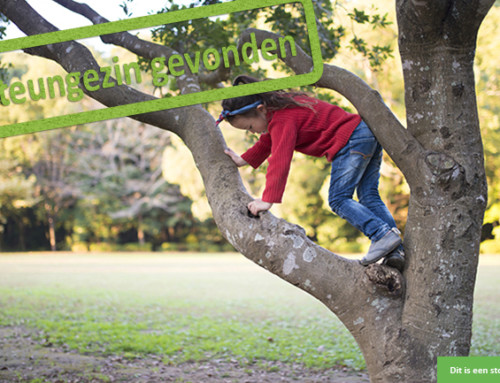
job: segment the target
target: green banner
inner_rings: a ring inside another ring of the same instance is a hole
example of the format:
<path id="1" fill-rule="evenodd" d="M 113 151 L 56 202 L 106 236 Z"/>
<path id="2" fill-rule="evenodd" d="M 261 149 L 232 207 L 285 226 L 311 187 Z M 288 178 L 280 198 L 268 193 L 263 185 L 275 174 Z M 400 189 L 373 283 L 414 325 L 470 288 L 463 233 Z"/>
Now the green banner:
<path id="1" fill-rule="evenodd" d="M 500 382 L 500 357 L 438 357 L 437 368 L 437 383 L 496 383 Z"/>
<path id="2" fill-rule="evenodd" d="M 277 79 L 263 81 L 256 83 L 220 89 L 215 89 L 173 97 L 164 98 L 95 110 L 0 126 L 0 137 L 5 137 L 82 124 L 197 104 L 229 98 L 312 84 L 319 80 L 323 71 L 323 65 L 312 0 L 236 0 L 231 2 L 205 6 L 89 26 L 8 40 L 0 41 L 0 53 L 15 50 L 98 36 L 102 35 L 151 27 L 159 25 L 214 16 L 290 3 L 300 3 L 304 10 L 308 33 L 310 49 L 313 61 L 311 72 Z M 157 61 L 161 68 L 168 66 L 173 75 L 183 75 L 177 68 L 182 60 L 188 60 L 189 67 L 198 68 L 201 59 L 208 68 L 210 64 L 209 57 L 215 57 L 222 66 L 224 62 L 223 52 L 233 47 L 222 47 L 224 51 L 220 52 L 215 49 L 208 49 L 204 52 L 198 52 L 195 61 L 191 57 L 175 55 L 166 62 Z M 0 84 L 1 98 L 1 107 L 28 102 L 28 89 L 34 85 L 17 82 L 9 87 L 5 84 Z M 95 70 L 90 70 L 82 74 L 78 72 L 68 74 L 65 79 L 57 78 L 62 87 L 64 82 L 73 84 L 81 77 L 86 88 L 90 91 L 100 88 L 95 82 L 98 75 Z M 270 41 L 261 48 L 261 55 L 268 60 L 276 58 L 275 50 L 281 48 L 272 41 Z M 76 88 L 70 96 L 69 101 L 78 102 L 82 95 Z M 283 47 L 294 42 L 288 37 L 278 42 Z M 256 60 L 258 56 L 255 52 L 252 58 L 242 57 L 243 61 Z M 128 71 L 119 81 L 125 83 L 126 77 L 131 77 Z M 250 48 L 255 44 L 253 35 Z M 133 63 L 124 65 L 131 67 Z M 108 86 L 114 86 L 113 82 Z"/>

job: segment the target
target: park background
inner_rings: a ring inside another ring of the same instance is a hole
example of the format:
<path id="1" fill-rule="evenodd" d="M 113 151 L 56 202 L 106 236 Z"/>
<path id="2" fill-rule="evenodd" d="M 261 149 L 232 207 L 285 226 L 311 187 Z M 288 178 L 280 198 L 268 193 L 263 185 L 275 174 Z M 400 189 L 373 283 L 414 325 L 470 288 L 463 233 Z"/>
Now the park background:
<path id="1" fill-rule="evenodd" d="M 104 122 L 2 139 L 0 143 L 0 251 L 30 251 L 61 250 L 80 251 L 167 250 L 222 251 L 232 250 L 217 230 L 204 194 L 203 185 L 190 154 L 173 134 L 127 119 L 118 119 Z M 390 108 L 404 121 L 404 100 L 400 64 L 395 44 L 396 26 L 393 13 L 386 14 L 385 28 L 376 28 L 369 18 L 370 14 L 384 17 L 387 7 L 378 4 L 379 10 L 368 1 L 338 3 L 334 16 L 334 24 L 344 46 L 333 53 L 330 61 L 353 71 L 378 90 Z M 309 237 L 334 252 L 363 252 L 369 243 L 361 234 L 344 221 L 332 214 L 326 202 L 329 166 L 325 159 L 313 159 L 296 153 L 292 166 L 283 203 L 274 207 L 271 212 L 303 227 Z M 477 97 L 485 154 L 489 190 L 482 246 L 482 253 L 500 253 L 500 124 L 499 71 L 495 63 L 500 41 L 498 31 L 499 8 L 494 6 L 480 30 L 476 61 Z M 3 107 L 0 119 L 2 125 L 54 116 L 94 108 L 94 102 L 87 100 L 76 103 L 68 102 L 63 96 L 51 99 Z M 8 52 L 1 56 L 5 82 L 37 80 L 63 73 L 57 64 L 18 52 Z M 410 189 L 399 171 L 386 156 L 383 164 L 380 191 L 400 228 L 404 230 Z M 110 50 L 102 44 L 96 44 L 98 60 L 104 65 L 113 66 L 112 57 L 119 57 L 119 65 L 138 60 L 135 56 L 117 48 Z M 229 146 L 241 153 L 255 140 L 236 131 L 223 121 L 222 130 Z M 264 185 L 265 169 L 256 171 L 245 169 L 241 172 L 250 194 L 260 196 Z M 162 89 L 155 89 L 144 72 L 143 81 L 136 87 L 165 97 L 176 95 L 175 81 Z M 318 96 L 348 108 L 353 108 L 336 93 L 321 91 Z M 218 101 L 207 106 L 215 118 L 221 112 Z M 114 8 L 119 17 L 126 15 L 117 3 Z M 157 38 L 173 38 L 168 33 L 161 37 L 161 31 L 156 33 Z M 269 68 L 268 75 L 277 75 L 275 69 Z M 358 9 L 366 14 L 356 14 L 352 9 Z M 214 29 L 212 38 L 216 40 L 218 31 Z M 363 17 L 368 19 L 363 23 L 355 22 Z M 125 13 L 137 16 L 127 8 Z M 262 67 L 266 63 L 261 59 L 258 65 Z"/>
<path id="2" fill-rule="evenodd" d="M 218 358 L 247 367 L 260 360 L 259 367 L 270 371 L 282 368 L 277 362 L 322 369 L 343 367 L 362 371 L 364 362 L 353 339 L 338 321 L 317 302 L 235 254 L 214 224 L 199 175 L 188 150 L 171 134 L 126 118 L 4 139 L 0 141 L 0 326 L 36 329 L 33 336 L 38 345 L 96 355 L 120 355 L 134 359 L 159 354 L 163 361 L 174 364 Z M 483 136 L 489 191 L 478 276 L 472 355 L 499 355 L 500 333 L 500 255 L 500 124 L 500 70 L 496 64 L 499 40 L 500 8 L 497 1 L 481 27 L 476 57 L 477 100 Z M 396 26 L 393 11 L 388 12 L 386 28 L 375 30 L 370 22 L 359 23 L 353 10 L 354 6 L 371 16 L 392 8 L 388 0 L 372 5 L 370 1 L 338 1 L 334 18 L 344 29 L 346 45 L 330 61 L 354 72 L 379 91 L 390 108 L 404 121 L 404 98 L 399 57 L 395 44 Z M 322 246 L 341 254 L 363 253 L 370 243 L 346 222 L 331 213 L 326 203 L 329 168 L 327 161 L 295 155 L 283 203 L 272 208 L 273 213 L 305 228 L 307 235 Z M 55 63 L 13 51 L 0 56 L 5 82 L 44 78 L 63 72 Z M 3 109 L 0 118 L 1 125 L 74 112 L 96 106 L 89 100 L 74 105 L 58 98 L 40 103 L 29 103 Z M 387 156 L 383 164 L 380 192 L 403 231 L 409 196 L 408 185 Z M 265 180 L 264 170 L 240 169 L 250 194 L 260 196 Z M 222 123 L 222 129 L 229 146 L 242 153 L 254 140 Z M 94 47 L 100 62 L 110 65 L 115 54 L 123 64 L 137 59 L 132 55 L 108 50 L 97 43 Z M 363 52 L 361 39 L 369 46 L 391 47 L 394 51 L 378 63 Z M 113 20 L 141 14 L 131 1 L 116 3 Z M 321 92 L 316 95 L 349 108 L 349 104 L 333 92 Z M 215 118 L 220 111 L 219 102 L 207 106 Z M 144 80 L 138 87 L 153 92 L 153 86 Z M 175 96 L 175 82 L 162 96 Z M 95 372 L 89 372 L 93 379 L 106 379 Z"/>

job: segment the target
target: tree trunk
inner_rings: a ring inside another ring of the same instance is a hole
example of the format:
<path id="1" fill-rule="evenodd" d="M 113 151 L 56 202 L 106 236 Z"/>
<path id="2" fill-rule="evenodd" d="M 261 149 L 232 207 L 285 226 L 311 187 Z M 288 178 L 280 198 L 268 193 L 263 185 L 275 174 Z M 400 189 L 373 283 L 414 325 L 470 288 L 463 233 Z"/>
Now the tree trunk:
<path id="1" fill-rule="evenodd" d="M 22 251 L 26 251 L 26 247 L 25 230 L 25 226 L 21 220 L 18 221 L 19 239 L 19 249 Z"/>
<path id="2" fill-rule="evenodd" d="M 56 237 L 55 226 L 54 217 L 51 215 L 50 214 L 48 218 L 49 232 L 49 244 L 50 242 L 51 251 L 56 251 Z"/>
<path id="3" fill-rule="evenodd" d="M 26 249 L 25 230 L 25 226 L 23 223 L 22 217 L 18 217 L 14 214 L 11 218 L 15 223 L 16 224 L 19 235 L 18 242 L 18 247 L 21 251 L 25 251 Z M 1 250 L 1 242 L 0 244 L 0 252 Z"/>
<path id="4" fill-rule="evenodd" d="M 385 357 L 385 366 L 376 374 L 370 374 L 373 381 L 394 381 L 397 377 L 403 381 L 420 382 L 436 381 L 437 356 L 464 356 L 469 354 L 471 335 L 473 294 L 478 261 L 481 226 L 486 205 L 487 191 L 483 159 L 483 151 L 477 112 L 473 67 L 476 34 L 478 25 L 476 15 L 469 9 L 459 9 L 459 4 L 451 2 L 437 12 L 435 2 L 425 2 L 401 2 L 398 11 L 400 49 L 404 73 L 408 131 L 419 141 L 425 151 L 416 164 L 413 172 L 418 173 L 418 184 L 411 184 L 411 196 L 404 242 L 408 260 L 405 273 L 406 288 L 399 332 L 391 342 L 397 356 L 393 363 Z M 443 25 L 433 24 L 433 15 L 441 20 Z M 457 18 L 463 19 L 459 24 L 462 31 L 457 30 Z M 465 22 L 466 16 L 475 22 Z"/>
<path id="5" fill-rule="evenodd" d="M 43 205 L 47 214 L 48 231 L 49 237 L 49 242 L 51 250 L 52 251 L 56 251 L 56 240 L 55 219 L 55 214 L 53 214 L 53 209 L 48 202 Z"/>
<path id="6" fill-rule="evenodd" d="M 137 232 L 138 242 L 142 247 L 145 243 L 145 234 L 143 228 L 143 221 L 142 216 L 140 213 L 138 216 L 137 228 Z"/>

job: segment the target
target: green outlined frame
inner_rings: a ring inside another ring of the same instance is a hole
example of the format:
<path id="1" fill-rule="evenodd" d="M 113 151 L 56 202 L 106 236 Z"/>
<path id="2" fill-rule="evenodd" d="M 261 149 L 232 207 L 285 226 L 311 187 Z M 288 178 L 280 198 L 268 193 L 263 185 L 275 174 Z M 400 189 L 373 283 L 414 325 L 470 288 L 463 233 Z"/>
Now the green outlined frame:
<path id="1" fill-rule="evenodd" d="M 159 14 L 58 31 L 32 36 L 0 41 L 0 53 L 68 41 L 133 30 L 141 29 L 183 21 L 205 18 L 249 10 L 291 3 L 301 3 L 304 9 L 311 53 L 313 61 L 313 70 L 309 73 L 228 88 L 208 90 L 196 93 L 158 99 L 82 112 L 7 125 L 0 126 L 0 138 L 83 124 L 169 109 L 258 93 L 313 84 L 319 80 L 323 71 L 323 65 L 312 0 L 236 0 L 231 2 L 192 8 Z"/>

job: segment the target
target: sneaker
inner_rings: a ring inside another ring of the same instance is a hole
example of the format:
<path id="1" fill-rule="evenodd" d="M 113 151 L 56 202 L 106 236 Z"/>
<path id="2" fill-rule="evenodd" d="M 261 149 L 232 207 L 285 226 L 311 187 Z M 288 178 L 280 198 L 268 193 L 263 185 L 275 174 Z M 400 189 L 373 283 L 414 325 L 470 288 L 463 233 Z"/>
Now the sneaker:
<path id="1" fill-rule="evenodd" d="M 359 261 L 364 267 L 379 260 L 383 257 L 390 253 L 398 247 L 402 242 L 399 233 L 398 229 L 391 229 L 388 233 L 384 235 L 381 239 L 372 243 L 367 254 Z"/>
<path id="2" fill-rule="evenodd" d="M 402 272 L 404 268 L 405 264 L 405 257 L 404 252 L 402 248 L 397 248 L 397 249 L 393 251 L 385 257 L 381 265 L 385 265 L 396 269 Z"/>

